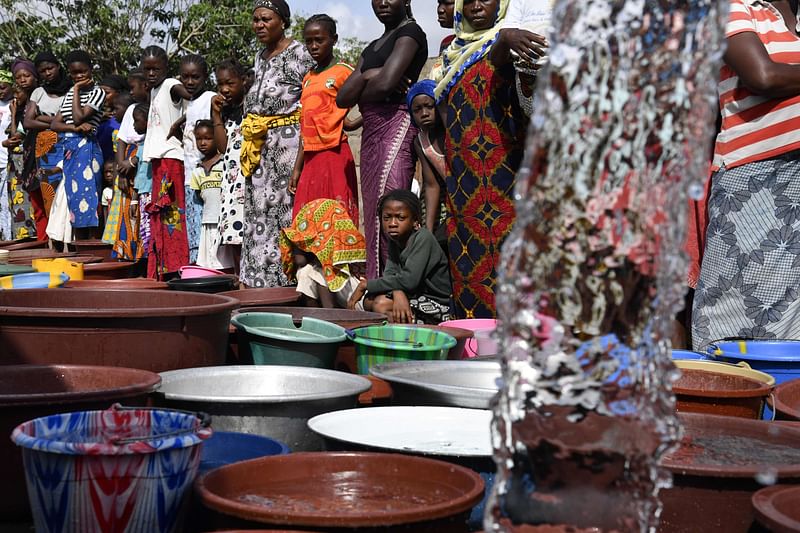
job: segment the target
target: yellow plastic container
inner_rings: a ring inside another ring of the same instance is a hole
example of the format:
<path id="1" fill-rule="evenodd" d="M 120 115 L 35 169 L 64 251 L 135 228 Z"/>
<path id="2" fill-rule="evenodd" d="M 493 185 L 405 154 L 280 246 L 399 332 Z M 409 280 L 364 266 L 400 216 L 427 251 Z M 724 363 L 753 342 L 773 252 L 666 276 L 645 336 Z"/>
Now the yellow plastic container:
<path id="1" fill-rule="evenodd" d="M 775 378 L 768 374 L 757 370 L 753 370 L 746 362 L 739 362 L 738 364 L 710 361 L 684 360 L 673 360 L 674 364 L 680 369 L 691 369 L 740 376 L 764 383 L 769 386 L 775 386 Z"/>
<path id="2" fill-rule="evenodd" d="M 39 272 L 47 272 L 57 274 L 63 273 L 68 275 L 71 280 L 84 280 L 84 264 L 73 262 L 65 258 L 48 258 L 46 259 L 34 259 L 31 266 Z"/>

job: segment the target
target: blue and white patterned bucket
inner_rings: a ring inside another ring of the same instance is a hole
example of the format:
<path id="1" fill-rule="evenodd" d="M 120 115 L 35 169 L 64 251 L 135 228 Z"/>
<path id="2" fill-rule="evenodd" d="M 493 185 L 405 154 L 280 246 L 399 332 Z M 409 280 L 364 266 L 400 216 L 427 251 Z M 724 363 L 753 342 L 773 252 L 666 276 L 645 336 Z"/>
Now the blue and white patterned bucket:
<path id="1" fill-rule="evenodd" d="M 124 408 L 116 405 L 106 411 L 84 411 L 47 416 L 23 423 L 13 431 L 12 440 L 22 448 L 28 492 L 37 533 L 155 533 L 180 532 L 183 511 L 199 466 L 202 441 L 212 435 L 207 420 L 192 413 L 170 410 Z"/>

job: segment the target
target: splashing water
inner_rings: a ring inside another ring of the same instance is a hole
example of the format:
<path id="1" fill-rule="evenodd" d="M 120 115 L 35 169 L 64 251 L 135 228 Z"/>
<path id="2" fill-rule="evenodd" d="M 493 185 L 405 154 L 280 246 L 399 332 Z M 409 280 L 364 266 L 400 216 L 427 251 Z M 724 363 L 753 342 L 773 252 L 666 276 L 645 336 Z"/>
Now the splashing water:
<path id="1" fill-rule="evenodd" d="M 554 10 L 549 64 L 539 77 L 526 160 L 517 178 L 517 224 L 505 244 L 497 298 L 504 384 L 494 408 L 493 441 L 498 472 L 485 517 L 486 531 L 502 531 L 501 515 L 517 523 L 565 524 L 621 531 L 654 531 L 660 511 L 658 490 L 670 484 L 669 474 L 658 466 L 658 459 L 676 443 L 680 435 L 671 387 L 675 371 L 668 354 L 672 318 L 682 305 L 687 267 L 682 251 L 688 197 L 696 198 L 706 176 L 716 111 L 716 83 L 722 56 L 727 3 L 708 0 L 560 0 Z M 544 344 L 535 311 L 556 319 L 555 334 Z"/>

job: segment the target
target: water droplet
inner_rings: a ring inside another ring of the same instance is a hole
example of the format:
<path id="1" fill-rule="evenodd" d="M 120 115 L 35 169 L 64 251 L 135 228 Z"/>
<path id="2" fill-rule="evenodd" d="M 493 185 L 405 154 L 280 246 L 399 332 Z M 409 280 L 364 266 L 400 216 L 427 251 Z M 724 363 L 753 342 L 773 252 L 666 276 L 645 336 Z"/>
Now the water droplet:
<path id="1" fill-rule="evenodd" d="M 688 192 L 690 198 L 694 200 L 699 201 L 703 199 L 705 193 L 705 189 L 701 183 L 694 182 L 689 185 Z"/>
<path id="2" fill-rule="evenodd" d="M 778 480 L 778 472 L 776 468 L 771 467 L 767 467 L 763 470 L 758 472 L 755 477 L 756 481 L 761 484 L 766 486 L 770 486 L 776 484 Z"/>

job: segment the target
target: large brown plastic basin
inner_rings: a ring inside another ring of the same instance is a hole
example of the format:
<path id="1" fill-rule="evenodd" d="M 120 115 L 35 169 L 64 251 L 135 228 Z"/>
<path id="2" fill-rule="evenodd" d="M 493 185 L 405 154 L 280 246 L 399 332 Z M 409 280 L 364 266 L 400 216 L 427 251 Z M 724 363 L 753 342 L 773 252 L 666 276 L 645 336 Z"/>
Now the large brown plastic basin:
<path id="1" fill-rule="evenodd" d="M 126 405 L 145 405 L 149 394 L 158 388 L 161 380 L 158 374 L 148 371 L 126 368 L 60 365 L 45 366 L 27 365 L 11 365 L 0 368 L 0 473 L 0 521 L 10 519 L 25 519 L 30 512 L 26 490 L 21 451 L 8 437 L 17 425 L 32 419 L 53 414 L 72 411 L 105 409 L 115 402 L 120 402 Z"/>
<path id="2" fill-rule="evenodd" d="M 480 476 L 467 468 L 437 460 L 404 455 L 354 452 L 320 453 L 309 452 L 262 458 L 226 466 L 213 471 L 196 481 L 196 489 L 204 505 L 221 514 L 249 522 L 251 527 L 260 524 L 297 527 L 319 531 L 338 531 L 344 528 L 364 528 L 368 531 L 378 528 L 388 533 L 394 531 L 439 532 L 466 531 L 466 515 L 483 496 L 484 484 Z"/>
<path id="3" fill-rule="evenodd" d="M 80 240 L 67 244 L 69 248 L 81 254 L 86 254 L 99 256 L 110 259 L 113 249 L 113 245 L 98 239 L 92 239 L 90 240 Z"/>
<path id="4" fill-rule="evenodd" d="M 751 502 L 752 495 L 764 486 L 758 481 L 797 484 L 800 480 L 800 428 L 769 421 L 683 412 L 679 417 L 684 426 L 685 433 L 678 449 L 665 456 L 661 463 L 673 473 L 673 487 L 661 491 L 660 496 L 664 506 L 658 531 L 664 533 L 692 533 L 702 531 L 718 531 L 728 533 L 748 533 L 753 526 L 755 517 Z"/>
<path id="5" fill-rule="evenodd" d="M 800 421 L 800 378 L 782 383 L 775 388 L 772 401 L 774 410 L 776 414 L 776 419 L 783 420 L 787 420 Z"/>
<path id="6" fill-rule="evenodd" d="M 230 313 L 239 304 L 236 300 L 218 295 L 160 290 L 101 290 L 29 289 L 31 290 L 0 291 L 0 364 L 82 364 L 139 368 L 156 372 L 186 368 L 220 365 L 224 363 Z"/>
<path id="7" fill-rule="evenodd" d="M 282 305 L 295 303 L 299 300 L 300 294 L 292 287 L 273 287 L 269 288 L 252 288 L 229 291 L 218 293 L 238 299 L 241 303 L 241 307 L 248 307 Z"/>
<path id="8" fill-rule="evenodd" d="M 761 418 L 764 403 L 772 390 L 770 385 L 742 376 L 689 368 L 683 368 L 681 372 L 681 377 L 673 384 L 673 390 L 676 396 L 676 407 L 679 412 L 693 412 L 758 419 Z"/>
<path id="9" fill-rule="evenodd" d="M 107 279 L 120 279 L 129 278 L 131 274 L 133 263 L 128 261 L 112 261 L 88 264 L 84 265 L 84 279 L 106 280 Z"/>
<path id="10" fill-rule="evenodd" d="M 167 290 L 168 286 L 166 282 L 162 282 L 147 278 L 126 278 L 128 279 L 105 280 L 71 280 L 62 287 L 66 288 L 91 289 L 126 290 L 136 289 L 137 290 Z"/>

